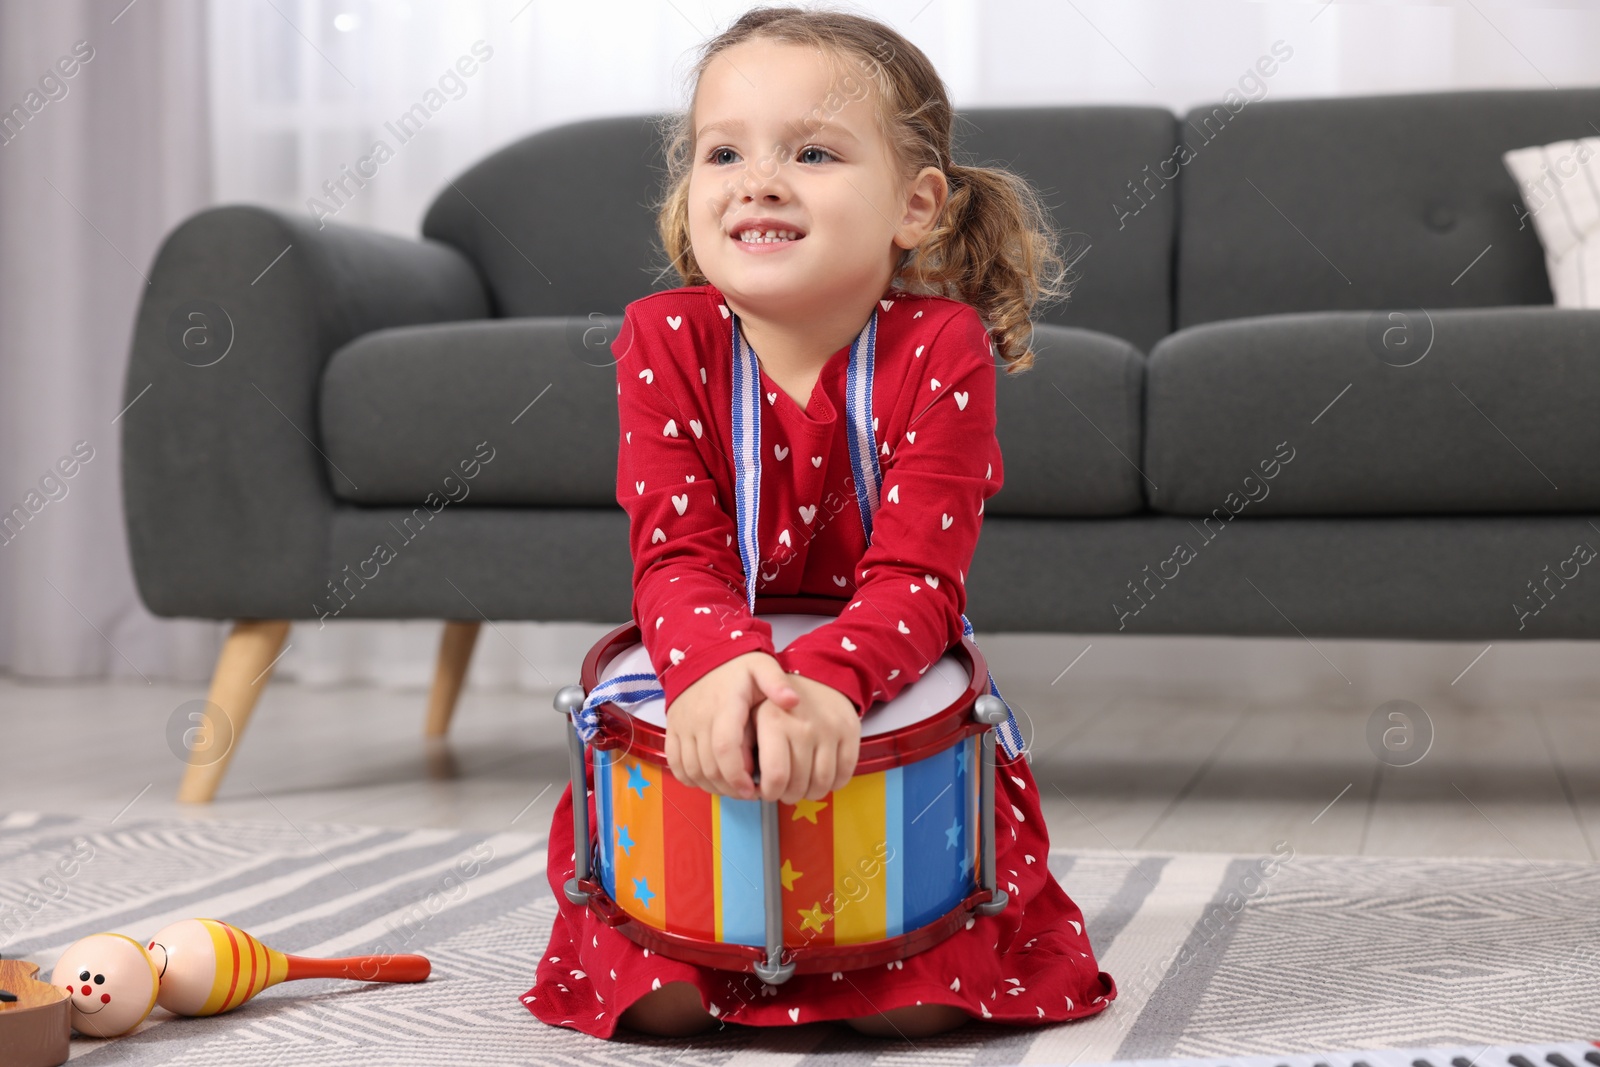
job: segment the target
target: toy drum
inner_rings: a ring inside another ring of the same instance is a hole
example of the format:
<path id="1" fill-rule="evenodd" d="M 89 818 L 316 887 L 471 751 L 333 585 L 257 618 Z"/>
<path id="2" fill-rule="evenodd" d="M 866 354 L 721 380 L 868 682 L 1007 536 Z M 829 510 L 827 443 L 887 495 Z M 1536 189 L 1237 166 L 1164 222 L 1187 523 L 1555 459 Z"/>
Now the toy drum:
<path id="1" fill-rule="evenodd" d="M 790 804 L 719 796 L 678 781 L 667 768 L 664 701 L 657 695 L 625 710 L 613 702 L 598 704 L 600 726 L 586 752 L 571 717 L 595 686 L 621 674 L 654 672 L 636 625 L 630 622 L 597 641 L 584 661 L 581 685 L 563 688 L 555 704 L 567 717 L 573 779 L 575 841 L 590 841 L 578 851 L 566 894 L 644 947 L 687 962 L 750 973 L 775 984 L 795 974 L 847 970 L 900 960 L 940 942 L 977 914 L 997 914 L 1007 901 L 994 879 L 994 726 L 1006 718 L 1005 705 L 985 690 L 988 671 L 977 645 L 966 636 L 890 701 L 874 704 L 863 717 L 858 766 L 847 785 L 819 800 Z M 834 618 L 844 602 L 810 597 L 758 597 L 757 614 L 771 626 L 775 649 Z M 589 806 L 582 801 L 592 783 L 595 835 L 589 833 Z"/>

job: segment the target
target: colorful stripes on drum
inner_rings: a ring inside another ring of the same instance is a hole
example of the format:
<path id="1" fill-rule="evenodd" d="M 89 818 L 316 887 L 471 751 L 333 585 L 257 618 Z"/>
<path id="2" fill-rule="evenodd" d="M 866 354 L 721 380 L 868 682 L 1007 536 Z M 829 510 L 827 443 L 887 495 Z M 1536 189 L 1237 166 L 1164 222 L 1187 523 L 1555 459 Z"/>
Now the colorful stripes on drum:
<path id="1" fill-rule="evenodd" d="M 974 887 L 977 843 L 979 737 L 975 735 L 917 762 L 857 777 L 822 800 L 780 805 L 780 846 L 785 945 L 849 945 L 895 937 L 938 919 L 957 906 Z M 765 934 L 760 802 L 731 799 L 680 783 L 667 769 L 622 752 L 593 750 L 597 837 L 595 866 L 609 895 L 627 913 L 652 927 L 706 941 L 763 946 Z"/>

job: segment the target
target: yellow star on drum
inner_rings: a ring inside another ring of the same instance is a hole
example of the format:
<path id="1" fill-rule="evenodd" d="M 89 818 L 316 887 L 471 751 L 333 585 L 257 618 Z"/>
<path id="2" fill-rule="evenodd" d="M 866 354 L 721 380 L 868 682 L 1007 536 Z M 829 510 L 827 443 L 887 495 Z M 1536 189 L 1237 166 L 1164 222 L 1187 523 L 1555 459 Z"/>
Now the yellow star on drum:
<path id="1" fill-rule="evenodd" d="M 814 825 L 817 824 L 816 814 L 828 806 L 826 801 L 814 801 L 807 798 L 801 798 L 794 806 L 794 810 L 791 816 L 791 822 L 804 818 Z"/>
<path id="2" fill-rule="evenodd" d="M 823 933 L 823 924 L 833 918 L 832 914 L 823 911 L 819 902 L 815 902 L 811 910 L 797 909 L 802 918 L 801 928 L 814 930 L 818 934 Z"/>
<path id="3" fill-rule="evenodd" d="M 794 887 L 794 883 L 798 878 L 803 876 L 804 872 L 793 870 L 790 860 L 785 859 L 780 874 L 781 880 L 785 889 L 792 891 Z"/>

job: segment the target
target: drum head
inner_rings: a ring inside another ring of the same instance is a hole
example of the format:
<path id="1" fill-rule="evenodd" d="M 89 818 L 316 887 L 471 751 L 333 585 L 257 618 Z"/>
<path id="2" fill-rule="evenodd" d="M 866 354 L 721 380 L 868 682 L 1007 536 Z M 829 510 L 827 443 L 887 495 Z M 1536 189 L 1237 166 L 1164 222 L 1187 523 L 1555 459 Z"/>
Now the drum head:
<path id="1" fill-rule="evenodd" d="M 948 651 L 919 678 L 905 687 L 891 701 L 874 703 L 861 720 L 863 738 L 889 733 L 926 720 L 944 711 L 961 698 L 972 682 L 966 663 Z M 760 619 L 770 625 L 775 649 L 781 650 L 797 637 L 834 620 L 826 615 L 790 613 L 760 613 Z M 636 643 L 610 661 L 601 672 L 601 683 L 619 674 L 634 672 L 655 673 L 643 643 Z M 634 717 L 665 730 L 666 716 L 664 699 L 657 697 L 634 706 L 629 713 Z"/>

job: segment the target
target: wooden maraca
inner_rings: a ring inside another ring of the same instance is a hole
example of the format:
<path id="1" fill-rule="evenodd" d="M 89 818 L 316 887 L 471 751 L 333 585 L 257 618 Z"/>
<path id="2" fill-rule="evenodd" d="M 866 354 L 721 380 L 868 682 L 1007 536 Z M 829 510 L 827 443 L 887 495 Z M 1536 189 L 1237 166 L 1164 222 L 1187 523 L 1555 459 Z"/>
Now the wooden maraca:
<path id="1" fill-rule="evenodd" d="M 52 983 L 65 989 L 69 995 L 71 1028 L 86 1036 L 109 1037 L 127 1033 L 143 1022 L 155 1005 L 160 975 L 144 945 L 120 934 L 102 933 L 80 939 L 63 952 L 52 972 Z"/>
<path id="2" fill-rule="evenodd" d="M 274 950 L 240 929 L 213 919 L 190 919 L 168 925 L 143 945 L 120 934 L 96 934 L 74 943 L 60 957 L 51 979 L 70 995 L 72 1028 L 87 1036 L 110 1037 L 128 1033 L 144 1021 L 156 1004 L 180 1016 L 207 1016 L 233 1010 L 273 984 L 315 977 L 383 982 L 420 982 L 429 977 L 431 962 L 419 955 L 376 955 L 330 959 L 293 956 Z"/>
<path id="3" fill-rule="evenodd" d="M 265 989 L 285 981 L 320 978 L 383 982 L 421 982 L 431 973 L 430 961 L 419 955 L 379 955 L 326 959 L 288 955 L 268 947 L 246 932 L 214 919 L 188 919 L 169 925 L 154 935 L 146 945 L 159 975 L 158 1004 L 175 1015 L 210 1016 L 234 1009 Z"/>

